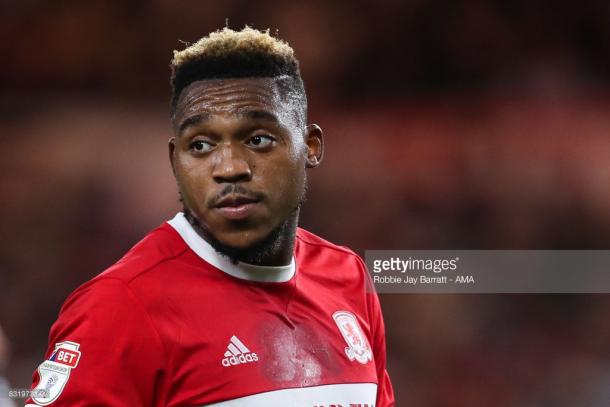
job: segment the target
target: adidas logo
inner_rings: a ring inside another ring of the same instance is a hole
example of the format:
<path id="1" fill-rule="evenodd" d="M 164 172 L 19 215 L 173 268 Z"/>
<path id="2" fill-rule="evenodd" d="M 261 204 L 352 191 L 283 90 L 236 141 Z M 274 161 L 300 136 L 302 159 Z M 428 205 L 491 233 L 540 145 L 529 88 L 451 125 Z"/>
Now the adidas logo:
<path id="1" fill-rule="evenodd" d="M 236 336 L 232 336 L 228 345 L 227 348 L 228 349 L 224 354 L 225 357 L 222 360 L 222 365 L 226 367 L 245 363 L 256 362 L 259 360 L 257 354 L 249 350 Z"/>

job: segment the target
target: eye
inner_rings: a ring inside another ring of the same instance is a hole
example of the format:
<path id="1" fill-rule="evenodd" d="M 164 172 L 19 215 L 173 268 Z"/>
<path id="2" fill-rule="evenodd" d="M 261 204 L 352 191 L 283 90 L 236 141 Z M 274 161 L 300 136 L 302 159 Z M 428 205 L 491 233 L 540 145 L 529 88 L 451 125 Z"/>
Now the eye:
<path id="1" fill-rule="evenodd" d="M 267 134 L 259 134 L 251 137 L 247 140 L 246 144 L 254 148 L 259 149 L 263 149 L 268 148 L 272 146 L 276 143 L 275 139 L 271 136 Z"/>
<path id="2" fill-rule="evenodd" d="M 213 144 L 207 141 L 203 140 L 194 140 L 190 145 L 190 149 L 195 152 L 198 153 L 202 153 L 210 151 L 214 146 L 213 145 Z"/>

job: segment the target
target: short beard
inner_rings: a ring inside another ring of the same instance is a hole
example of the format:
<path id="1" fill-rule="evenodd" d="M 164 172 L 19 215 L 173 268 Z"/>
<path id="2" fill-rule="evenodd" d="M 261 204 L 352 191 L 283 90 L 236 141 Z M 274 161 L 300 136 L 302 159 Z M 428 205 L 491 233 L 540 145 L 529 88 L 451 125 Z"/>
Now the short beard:
<path id="1" fill-rule="evenodd" d="M 222 243 L 212 234 L 196 219 L 188 208 L 184 207 L 183 210 L 186 218 L 191 225 L 216 251 L 225 256 L 234 264 L 241 262 L 257 265 L 263 265 L 266 260 L 274 256 L 281 248 L 283 242 L 290 238 L 289 234 L 296 226 L 296 221 L 295 212 L 299 209 L 300 205 L 293 210 L 289 216 L 285 219 L 266 236 L 260 241 L 246 248 L 239 248 Z"/>
<path id="2" fill-rule="evenodd" d="M 183 205 L 183 212 L 187 220 L 200 236 L 202 236 L 217 252 L 228 257 L 233 264 L 240 262 L 257 265 L 264 265 L 266 261 L 276 255 L 282 247 L 283 243 L 290 240 L 294 240 L 294 236 L 298 220 L 298 212 L 306 200 L 307 184 L 306 179 L 301 196 L 297 205 L 286 218 L 265 237 L 260 241 L 246 248 L 239 248 L 222 243 L 206 228 L 200 222 L 186 206 L 181 195 L 179 200 Z"/>

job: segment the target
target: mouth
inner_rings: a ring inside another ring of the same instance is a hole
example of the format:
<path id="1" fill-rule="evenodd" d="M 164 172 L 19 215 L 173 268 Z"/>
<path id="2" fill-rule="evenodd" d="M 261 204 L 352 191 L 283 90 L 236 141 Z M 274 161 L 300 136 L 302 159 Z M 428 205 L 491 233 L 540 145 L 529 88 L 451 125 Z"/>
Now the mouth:
<path id="1" fill-rule="evenodd" d="M 258 199 L 242 195 L 230 194 L 219 200 L 214 206 L 214 210 L 223 217 L 230 220 L 242 220 L 252 215 L 252 214 L 260 204 L 260 200 Z"/>

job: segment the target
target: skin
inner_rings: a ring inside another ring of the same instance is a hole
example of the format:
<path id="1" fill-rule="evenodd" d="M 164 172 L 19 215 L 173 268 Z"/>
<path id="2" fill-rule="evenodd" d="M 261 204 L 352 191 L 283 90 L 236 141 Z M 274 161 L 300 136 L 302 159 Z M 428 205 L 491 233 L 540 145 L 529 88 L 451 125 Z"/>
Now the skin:
<path id="1" fill-rule="evenodd" d="M 169 140 L 169 156 L 185 209 L 190 215 L 198 233 L 214 246 L 223 248 L 238 260 L 273 266 L 289 264 L 292 257 L 300 204 L 304 197 L 306 181 L 306 168 L 316 167 L 321 162 L 323 154 L 323 137 L 321 129 L 316 125 L 306 126 L 299 121 L 294 106 L 284 102 L 272 78 L 236 78 L 195 81 L 183 90 L 178 101 L 173 123 L 175 136 Z M 245 255 L 250 249 L 260 253 L 255 262 Z"/>

